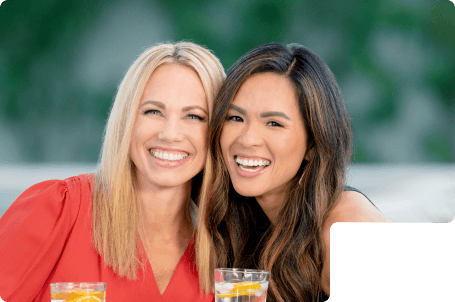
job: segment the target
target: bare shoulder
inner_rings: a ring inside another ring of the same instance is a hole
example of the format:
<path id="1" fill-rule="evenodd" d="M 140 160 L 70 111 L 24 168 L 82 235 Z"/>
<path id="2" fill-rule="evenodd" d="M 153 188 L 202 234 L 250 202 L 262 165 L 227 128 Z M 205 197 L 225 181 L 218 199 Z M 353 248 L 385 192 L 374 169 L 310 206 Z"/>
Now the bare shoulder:
<path id="1" fill-rule="evenodd" d="M 354 191 L 346 191 L 342 192 L 339 200 L 335 206 L 330 212 L 326 220 L 330 223 L 330 225 L 336 222 L 390 222 L 390 220 L 383 214 L 362 194 L 358 192 Z"/>
<path id="2" fill-rule="evenodd" d="M 322 228 L 323 243 L 325 248 L 322 273 L 321 278 L 321 286 L 326 294 L 330 295 L 330 227 L 337 222 L 390 222 L 390 220 L 383 214 L 361 193 L 354 191 L 344 191 L 341 195 L 335 207 L 331 210 L 323 223 Z"/>

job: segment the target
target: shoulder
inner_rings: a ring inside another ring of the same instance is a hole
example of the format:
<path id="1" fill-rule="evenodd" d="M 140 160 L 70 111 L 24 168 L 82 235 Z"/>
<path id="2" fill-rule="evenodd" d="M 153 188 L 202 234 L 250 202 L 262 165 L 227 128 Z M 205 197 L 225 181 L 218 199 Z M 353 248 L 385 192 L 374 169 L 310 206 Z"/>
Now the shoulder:
<path id="1" fill-rule="evenodd" d="M 93 174 L 81 174 L 81 175 L 70 177 L 63 180 L 56 179 L 46 180 L 35 184 L 31 186 L 27 189 L 18 197 L 16 201 L 26 199 L 30 197 L 34 198 L 45 197 L 55 197 L 62 196 L 68 192 L 71 192 L 77 190 L 90 190 L 93 182 Z"/>
<path id="2" fill-rule="evenodd" d="M 376 208 L 364 195 L 357 191 L 343 191 L 341 194 L 336 204 L 327 215 L 326 222 L 331 225 L 336 222 L 387 222 L 390 220 Z"/>
<path id="3" fill-rule="evenodd" d="M 343 191 L 341 194 L 335 206 L 331 209 L 323 223 L 322 228 L 322 238 L 325 251 L 323 267 L 321 278 L 321 288 L 328 294 L 330 294 L 330 227 L 337 222 L 390 222 L 390 220 L 375 207 L 364 195 L 357 191 Z"/>
<path id="4" fill-rule="evenodd" d="M 364 195 L 357 191 L 343 191 L 334 207 L 331 209 L 322 225 L 322 230 L 326 235 L 329 231 L 332 224 L 336 222 L 390 222 L 390 220 L 375 207 Z M 328 240 L 328 236 L 324 236 L 327 240 Z"/>
<path id="5" fill-rule="evenodd" d="M 70 177 L 62 181 L 66 187 L 68 191 L 74 194 L 75 193 L 80 193 L 84 195 L 91 192 L 93 188 L 94 180 L 94 175 L 92 174 L 83 174 L 71 177 Z"/>
<path id="6" fill-rule="evenodd" d="M 90 175 L 80 175 L 61 180 L 49 180 L 38 183 L 30 187 L 20 195 L 0 218 L 0 279 L 9 281 L 0 286 L 3 298 L 9 301 L 14 297 L 16 301 L 29 301 L 33 300 L 54 269 L 61 256 L 70 235 L 75 233 L 73 227 L 77 221 L 86 222 L 78 217 L 88 217 L 88 215 L 80 215 L 81 211 L 87 213 L 90 197 Z M 25 276 L 34 276 L 27 281 L 26 290 L 21 290 L 16 285 L 20 285 Z"/>
<path id="7" fill-rule="evenodd" d="M 33 185 L 27 189 L 15 200 L 2 217 L 2 222 L 10 221 L 15 221 L 15 225 L 18 221 L 23 221 L 30 216 L 45 218 L 57 218 L 61 216 L 64 209 L 70 213 L 77 212 L 82 201 L 91 200 L 91 189 L 92 177 L 89 173 L 72 177 L 62 180 L 47 180 Z"/>

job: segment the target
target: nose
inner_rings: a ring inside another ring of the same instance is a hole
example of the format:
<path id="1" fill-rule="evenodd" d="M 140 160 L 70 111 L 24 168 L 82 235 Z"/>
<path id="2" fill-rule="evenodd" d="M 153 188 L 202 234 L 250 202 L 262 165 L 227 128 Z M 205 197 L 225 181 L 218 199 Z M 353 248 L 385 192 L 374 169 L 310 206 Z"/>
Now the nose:
<path id="1" fill-rule="evenodd" d="M 174 118 L 175 119 L 169 119 L 166 121 L 162 130 L 159 134 L 158 136 L 160 140 L 172 142 L 177 141 L 181 141 L 183 136 L 182 129 L 180 125 L 178 120 Z"/>
<path id="2" fill-rule="evenodd" d="M 247 124 L 246 124 L 239 137 L 238 138 L 238 142 L 245 147 L 249 147 L 260 146 L 263 142 L 260 131 L 257 126 L 251 123 Z"/>

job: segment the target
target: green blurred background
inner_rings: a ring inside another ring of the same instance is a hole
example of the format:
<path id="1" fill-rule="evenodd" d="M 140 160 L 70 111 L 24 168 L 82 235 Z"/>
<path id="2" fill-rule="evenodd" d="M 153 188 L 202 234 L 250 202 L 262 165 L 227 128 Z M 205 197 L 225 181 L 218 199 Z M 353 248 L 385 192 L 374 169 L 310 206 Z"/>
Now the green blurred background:
<path id="1" fill-rule="evenodd" d="M 244 53 L 262 43 L 301 43 L 324 59 L 336 76 L 352 120 L 356 148 L 354 163 L 385 163 L 455 162 L 455 6 L 451 1 L 409 0 L 330 1 L 214 0 L 209 1 L 149 0 L 72 1 L 68 0 L 6 0 L 0 7 L 0 164 L 51 162 L 96 162 L 99 155 L 105 122 L 118 85 L 129 66 L 145 48 L 160 42 L 187 40 L 207 46 L 220 58 L 226 70 Z"/>

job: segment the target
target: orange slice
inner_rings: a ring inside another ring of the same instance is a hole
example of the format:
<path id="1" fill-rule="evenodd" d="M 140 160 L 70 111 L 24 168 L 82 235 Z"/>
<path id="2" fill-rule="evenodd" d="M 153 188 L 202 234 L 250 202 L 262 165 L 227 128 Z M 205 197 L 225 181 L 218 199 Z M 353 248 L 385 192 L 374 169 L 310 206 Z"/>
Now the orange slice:
<path id="1" fill-rule="evenodd" d="M 77 300 L 74 301 L 76 302 L 101 302 L 101 301 L 98 297 L 94 296 L 85 296 L 83 297 L 82 297 Z"/>

